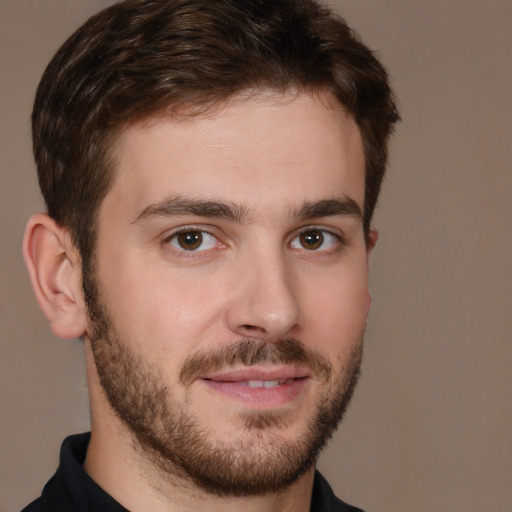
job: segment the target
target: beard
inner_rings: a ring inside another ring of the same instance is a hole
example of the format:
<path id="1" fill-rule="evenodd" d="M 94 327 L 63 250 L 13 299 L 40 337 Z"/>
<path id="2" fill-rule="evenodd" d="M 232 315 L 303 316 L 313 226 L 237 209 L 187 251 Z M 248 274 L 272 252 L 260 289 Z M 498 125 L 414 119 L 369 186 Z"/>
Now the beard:
<path id="1" fill-rule="evenodd" d="M 288 411 L 249 411 L 243 415 L 244 426 L 226 440 L 216 441 L 208 428 L 189 410 L 177 403 L 158 366 L 136 353 L 120 338 L 104 307 L 99 301 L 96 287 L 84 283 L 90 320 L 90 343 L 100 381 L 110 405 L 133 437 L 136 450 L 166 479 L 180 480 L 184 483 L 191 483 L 210 494 L 227 497 L 254 496 L 285 489 L 315 465 L 319 454 L 336 429 L 351 399 L 360 371 L 363 331 L 353 344 L 353 348 L 343 364 L 336 370 L 319 352 L 311 350 L 298 340 L 287 338 L 271 343 L 258 339 L 242 339 L 216 350 L 195 353 L 185 360 L 180 373 L 180 381 L 187 386 L 202 372 L 264 363 L 281 364 L 295 364 L 308 367 L 316 381 L 320 383 L 315 407 L 310 412 L 301 435 L 293 440 L 286 440 L 279 434 L 279 429 L 296 420 Z"/>

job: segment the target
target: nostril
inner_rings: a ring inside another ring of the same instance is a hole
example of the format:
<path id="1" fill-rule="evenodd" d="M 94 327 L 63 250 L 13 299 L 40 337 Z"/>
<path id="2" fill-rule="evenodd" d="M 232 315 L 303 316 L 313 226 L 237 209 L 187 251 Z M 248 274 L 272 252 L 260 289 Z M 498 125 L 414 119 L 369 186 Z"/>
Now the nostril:
<path id="1" fill-rule="evenodd" d="M 245 324 L 241 326 L 242 329 L 248 332 L 255 332 L 262 333 L 266 332 L 264 328 L 254 325 L 249 324 Z"/>

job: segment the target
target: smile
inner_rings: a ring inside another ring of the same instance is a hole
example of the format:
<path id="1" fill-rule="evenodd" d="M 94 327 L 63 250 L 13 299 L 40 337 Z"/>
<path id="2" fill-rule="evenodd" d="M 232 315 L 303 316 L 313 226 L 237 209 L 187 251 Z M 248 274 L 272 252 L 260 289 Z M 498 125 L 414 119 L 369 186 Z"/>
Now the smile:
<path id="1" fill-rule="evenodd" d="M 204 383 L 215 394 L 219 394 L 226 398 L 234 400 L 252 409 L 266 410 L 280 407 L 289 404 L 304 394 L 308 388 L 311 380 L 308 370 L 291 367 L 282 367 L 263 371 L 253 368 L 245 368 L 202 377 L 198 380 Z"/>

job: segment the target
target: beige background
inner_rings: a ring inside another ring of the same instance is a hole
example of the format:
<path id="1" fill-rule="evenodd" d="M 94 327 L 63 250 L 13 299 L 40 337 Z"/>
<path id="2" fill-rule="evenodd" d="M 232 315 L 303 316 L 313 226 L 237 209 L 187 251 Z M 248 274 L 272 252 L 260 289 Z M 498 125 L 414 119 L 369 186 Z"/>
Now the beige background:
<path id="1" fill-rule="evenodd" d="M 404 118 L 393 145 L 392 160 L 376 220 L 382 236 L 372 262 L 374 304 L 370 319 L 362 381 L 343 427 L 322 458 L 320 465 L 341 497 L 372 512 L 449 511 L 453 512 L 512 511 L 512 408 L 511 277 L 512 59 L 512 1 L 506 0 L 338 0 L 343 14 L 372 48 L 379 50 L 392 74 Z M 24 224 L 29 214 L 42 208 L 30 149 L 29 116 L 36 84 L 48 60 L 67 35 L 107 0 L 0 0 L 1 112 L 0 259 L 0 512 L 12 512 L 36 496 L 56 467 L 59 445 L 65 435 L 88 429 L 88 411 L 81 343 L 55 340 L 33 298 L 21 259 L 20 245 Z"/>

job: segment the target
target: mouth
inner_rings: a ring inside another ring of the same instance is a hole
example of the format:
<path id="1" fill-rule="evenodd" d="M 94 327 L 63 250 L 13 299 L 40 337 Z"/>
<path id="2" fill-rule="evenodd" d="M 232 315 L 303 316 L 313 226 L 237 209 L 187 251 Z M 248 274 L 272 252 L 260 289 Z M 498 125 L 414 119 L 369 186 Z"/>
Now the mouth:
<path id="1" fill-rule="evenodd" d="M 257 388 L 273 388 L 284 385 L 290 384 L 296 379 L 288 379 L 284 380 L 257 380 L 239 381 L 238 384 L 242 386 L 247 386 L 254 389 Z"/>
<path id="2" fill-rule="evenodd" d="M 219 373 L 200 376 L 197 381 L 203 382 L 213 393 L 222 395 L 226 398 L 232 399 L 253 409 L 271 409 L 291 403 L 305 393 L 311 379 L 310 371 L 304 368 L 283 366 L 275 368 L 242 368 Z"/>

